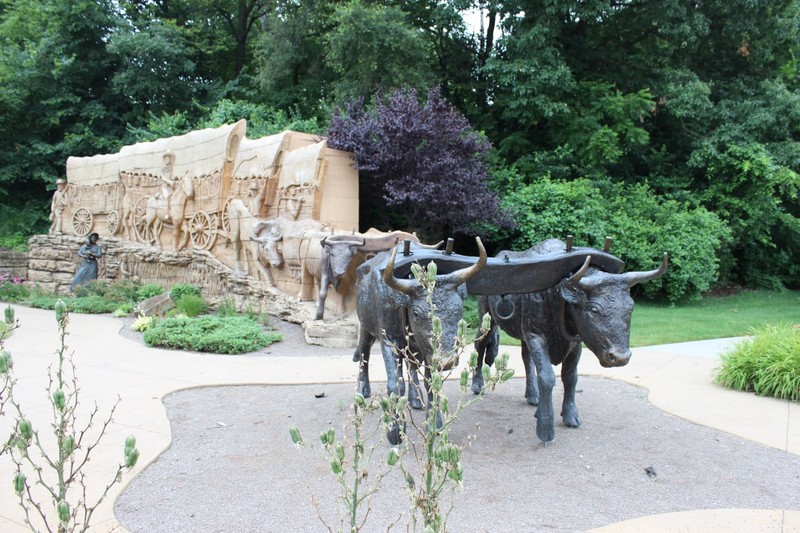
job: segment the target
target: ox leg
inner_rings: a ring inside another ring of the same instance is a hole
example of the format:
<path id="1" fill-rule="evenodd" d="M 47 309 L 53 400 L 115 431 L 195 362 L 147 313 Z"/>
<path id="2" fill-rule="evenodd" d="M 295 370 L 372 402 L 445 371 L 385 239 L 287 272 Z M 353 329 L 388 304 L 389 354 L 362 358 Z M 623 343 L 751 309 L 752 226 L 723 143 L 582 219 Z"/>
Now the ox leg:
<path id="1" fill-rule="evenodd" d="M 359 329 L 359 338 L 357 347 L 354 353 L 354 361 L 359 362 L 359 371 L 357 392 L 366 398 L 371 397 L 371 389 L 369 377 L 369 361 L 371 348 L 376 338 L 362 328 Z"/>
<path id="2" fill-rule="evenodd" d="M 581 347 L 579 343 L 568 355 L 562 365 L 561 377 L 564 388 L 564 395 L 561 414 L 564 424 L 569 427 L 579 427 L 581 423 L 575 399 L 575 395 L 578 378 L 577 368 L 581 353 Z"/>
<path id="3" fill-rule="evenodd" d="M 327 274 L 323 274 L 320 282 L 317 301 L 316 304 L 316 311 L 315 320 L 322 320 L 324 315 L 325 307 L 325 302 L 327 297 L 329 286 L 329 280 Z"/>
<path id="4" fill-rule="evenodd" d="M 390 343 L 382 339 L 381 344 L 382 352 L 386 368 L 387 378 L 387 393 L 390 397 L 393 393 L 398 396 L 397 373 L 398 363 Z M 394 413 L 392 422 L 386 433 L 387 439 L 391 445 L 398 445 L 402 440 L 402 436 L 405 431 L 405 424 L 403 423 L 401 413 Z"/>
<path id="5" fill-rule="evenodd" d="M 537 368 L 527 343 L 523 342 L 521 348 L 522 357 L 526 374 L 526 385 L 525 396 L 529 404 L 533 406 L 538 406 L 540 398 L 537 376 Z"/>
<path id="6" fill-rule="evenodd" d="M 492 365 L 498 353 L 499 347 L 499 329 L 493 322 L 491 328 L 487 334 L 481 338 L 475 341 L 475 348 L 478 354 L 478 359 L 476 368 L 473 373 L 472 384 L 472 392 L 479 395 L 485 385 L 481 369 L 484 363 L 488 365 Z"/>
<path id="7" fill-rule="evenodd" d="M 543 442 L 549 442 L 553 440 L 555 435 L 552 399 L 552 391 L 555 384 L 555 374 L 544 343 L 536 335 L 528 334 L 524 340 L 524 342 L 528 349 L 526 360 L 532 359 L 537 373 L 540 397 L 536 415 L 537 420 L 536 429 L 537 437 Z"/>
<path id="8" fill-rule="evenodd" d="M 409 367 L 409 384 L 408 395 L 409 405 L 416 410 L 421 410 L 423 406 L 421 399 L 421 387 L 419 379 L 419 365 L 414 357 L 407 359 Z"/>
<path id="9" fill-rule="evenodd" d="M 397 370 L 398 392 L 399 396 L 406 394 L 406 385 L 404 373 L 404 368 L 403 357 L 401 354 L 398 358 Z M 409 372 L 410 373 L 412 380 L 415 376 L 409 367 Z M 410 390 L 409 395 L 410 397 Z"/>

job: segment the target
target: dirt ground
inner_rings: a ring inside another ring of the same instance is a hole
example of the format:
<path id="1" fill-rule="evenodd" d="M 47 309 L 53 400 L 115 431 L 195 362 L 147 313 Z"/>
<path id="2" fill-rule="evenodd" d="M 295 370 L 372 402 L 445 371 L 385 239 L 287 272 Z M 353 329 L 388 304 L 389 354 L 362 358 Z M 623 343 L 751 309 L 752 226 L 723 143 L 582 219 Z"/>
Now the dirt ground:
<path id="1" fill-rule="evenodd" d="M 447 520 L 448 532 L 498 532 L 583 531 L 640 516 L 677 511 L 720 508 L 800 509 L 800 461 L 798 457 L 669 415 L 650 405 L 645 390 L 608 379 L 581 376 L 577 401 L 583 423 L 577 430 L 558 424 L 554 441 L 544 446 L 535 436 L 535 409 L 524 401 L 524 380 L 516 377 L 465 409 L 450 439 L 467 446 L 463 454 L 464 486 L 444 496 L 443 505 L 453 508 Z M 320 451 L 318 434 L 332 425 L 341 437 L 356 385 L 317 384 L 298 386 L 234 386 L 194 389 L 170 394 L 164 401 L 172 427 L 173 445 L 131 483 L 116 503 L 116 516 L 131 532 L 304 532 L 346 529 L 339 489 L 327 463 L 314 453 Z M 364 532 L 410 530 L 409 495 L 398 469 L 383 479 L 382 488 L 363 504 Z M 325 348 L 305 346 L 299 326 L 275 323 L 286 335 L 285 342 L 258 352 L 267 358 L 275 350 L 302 354 L 321 353 Z M 376 446 L 365 483 L 370 486 L 384 469 L 389 445 L 380 435 L 371 441 Z M 289 427 L 298 426 L 310 447 L 296 449 L 289 438 Z M 451 405 L 459 395 L 456 383 L 445 383 Z M 417 469 L 410 455 L 403 460 L 412 474 Z M 560 385 L 553 399 L 561 398 Z"/>

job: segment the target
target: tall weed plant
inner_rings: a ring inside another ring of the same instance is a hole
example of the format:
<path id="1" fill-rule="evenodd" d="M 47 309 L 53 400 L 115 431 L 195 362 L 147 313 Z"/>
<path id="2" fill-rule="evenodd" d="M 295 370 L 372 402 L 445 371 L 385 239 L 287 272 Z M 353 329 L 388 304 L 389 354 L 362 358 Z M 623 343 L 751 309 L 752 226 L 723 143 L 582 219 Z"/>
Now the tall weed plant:
<path id="1" fill-rule="evenodd" d="M 56 353 L 56 362 L 48 368 L 49 381 L 46 391 L 52 417 L 48 424 L 36 424 L 21 403 L 16 380 L 13 375 L 13 361 L 10 353 L 2 348 L 4 337 L 0 337 L 0 415 L 7 415 L 13 418 L 13 431 L 0 449 L 0 455 L 7 455 L 15 470 L 13 478 L 9 481 L 23 510 L 25 523 L 32 531 L 45 531 L 62 533 L 88 530 L 94 513 L 114 485 L 122 481 L 122 474 L 135 466 L 139 455 L 134 436 L 126 438 L 118 466 L 110 471 L 109 480 L 105 486 L 88 488 L 85 472 L 95 449 L 106 434 L 119 401 L 114 404 L 105 418 L 101 416 L 99 407 L 95 404 L 85 417 L 79 417 L 80 391 L 74 362 L 65 342 L 69 320 L 67 306 L 60 301 L 55 307 L 60 343 Z"/>
<path id="2" fill-rule="evenodd" d="M 461 461 L 462 453 L 474 436 L 469 437 L 464 444 L 451 441 L 450 435 L 464 409 L 481 398 L 484 392 L 511 378 L 515 371 L 507 368 L 508 353 L 497 358 L 494 369 L 485 364 L 480 370 L 485 377 L 485 385 L 478 396 L 472 395 L 469 378 L 476 369 L 478 357 L 477 352 L 472 352 L 467 366 L 461 370 L 444 370 L 445 363 L 452 360 L 475 340 L 467 340 L 468 323 L 461 319 L 455 347 L 446 350 L 442 345 L 442 328 L 432 297 L 436 275 L 428 276 L 428 266 L 414 269 L 414 274 L 427 291 L 432 325 L 434 353 L 422 381 L 426 390 L 430 392 L 430 400 L 423 417 L 415 416 L 406 397 L 391 395 L 369 400 L 357 394 L 350 408 L 350 415 L 344 424 L 344 437 L 337 441 L 335 429 L 331 426 L 319 436 L 323 450 L 315 452 L 328 464 L 339 485 L 339 497 L 347 517 L 346 530 L 352 532 L 380 530 L 374 526 L 367 527 L 366 522 L 370 512 L 370 500 L 381 489 L 381 482 L 394 468 L 399 470 L 407 490 L 409 523 L 406 530 L 439 533 L 446 531 L 447 520 L 454 507 L 454 492 L 463 485 L 464 471 Z M 399 427 L 403 441 L 383 454 L 375 454 L 383 444 L 373 437 L 383 432 L 396 431 Z M 443 384 L 449 377 L 459 378 L 459 395 L 452 403 L 443 391 Z M 393 351 L 402 365 L 405 359 L 417 356 L 406 347 L 393 346 Z M 304 441 L 297 427 L 290 427 L 290 435 L 295 445 L 314 447 Z M 479 335 L 485 335 L 490 327 L 487 314 L 481 322 Z M 405 512 L 393 523 L 384 525 L 387 530 L 395 526 Z M 385 457 L 384 464 L 375 464 L 377 457 Z M 425 391 L 418 390 L 418 397 L 427 398 Z M 409 387 L 414 387 L 413 380 L 409 380 Z M 387 498 L 397 498 L 392 492 Z"/>
<path id="3" fill-rule="evenodd" d="M 724 386 L 735 390 L 750 391 L 762 396 L 773 396 L 777 398 L 800 402 L 800 324 L 781 323 L 767 325 L 752 331 L 752 337 L 740 342 L 721 356 L 722 364 L 716 371 L 715 380 Z"/>

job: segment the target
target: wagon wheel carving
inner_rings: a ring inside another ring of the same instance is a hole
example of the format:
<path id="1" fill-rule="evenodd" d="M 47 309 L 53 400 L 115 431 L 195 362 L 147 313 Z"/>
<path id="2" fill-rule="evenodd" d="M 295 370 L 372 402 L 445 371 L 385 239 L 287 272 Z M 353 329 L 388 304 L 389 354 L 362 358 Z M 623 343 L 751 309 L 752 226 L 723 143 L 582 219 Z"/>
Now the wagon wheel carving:
<path id="1" fill-rule="evenodd" d="M 190 238 L 192 243 L 195 248 L 207 250 L 212 247 L 216 239 L 215 216 L 213 220 L 205 211 L 198 211 L 190 217 L 188 226 Z"/>
<path id="2" fill-rule="evenodd" d="M 149 197 L 147 196 L 142 196 L 136 203 L 133 212 L 133 225 L 134 231 L 139 242 L 150 244 L 146 239 L 146 204 Z"/>
<path id="3" fill-rule="evenodd" d="M 226 238 L 231 234 L 230 225 L 230 205 L 232 198 L 229 198 L 226 202 L 222 212 L 222 229 L 224 230 L 224 234 Z"/>
<path id="4" fill-rule="evenodd" d="M 72 219 L 73 227 L 76 235 L 83 237 L 89 234 L 92 228 L 93 222 L 93 216 L 86 208 L 79 208 L 73 215 Z"/>
<path id="5" fill-rule="evenodd" d="M 120 218 L 118 210 L 113 210 L 108 213 L 107 220 L 107 228 L 110 235 L 116 235 L 120 227 Z"/>

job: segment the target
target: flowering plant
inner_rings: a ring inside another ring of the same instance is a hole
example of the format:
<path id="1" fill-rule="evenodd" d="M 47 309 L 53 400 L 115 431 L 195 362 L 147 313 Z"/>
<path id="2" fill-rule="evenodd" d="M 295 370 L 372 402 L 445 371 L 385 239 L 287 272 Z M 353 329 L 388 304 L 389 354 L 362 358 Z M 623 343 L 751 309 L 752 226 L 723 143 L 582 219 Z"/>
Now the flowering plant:
<path id="1" fill-rule="evenodd" d="M 12 277 L 9 273 L 2 273 L 0 276 L 0 301 L 11 302 L 18 302 L 26 299 L 30 294 L 30 289 L 33 285 L 33 282 L 19 276 Z"/>

